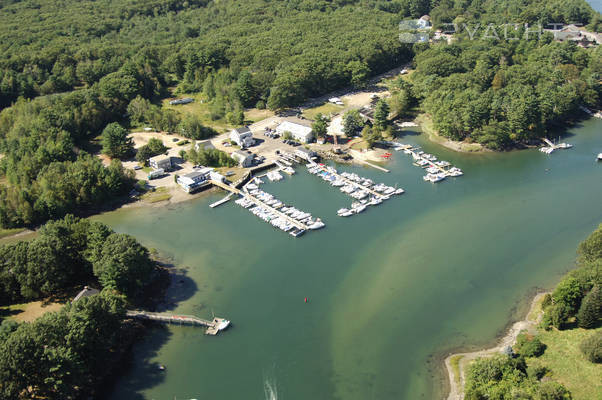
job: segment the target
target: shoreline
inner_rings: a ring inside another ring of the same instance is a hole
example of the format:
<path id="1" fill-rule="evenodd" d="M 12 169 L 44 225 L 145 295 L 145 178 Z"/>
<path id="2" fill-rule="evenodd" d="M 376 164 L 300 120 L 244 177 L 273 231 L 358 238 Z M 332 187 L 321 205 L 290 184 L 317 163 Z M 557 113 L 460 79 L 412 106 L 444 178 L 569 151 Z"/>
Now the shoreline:
<path id="1" fill-rule="evenodd" d="M 462 153 L 489 153 L 493 151 L 477 143 L 469 143 L 451 140 L 441 136 L 435 132 L 432 126 L 432 120 L 426 114 L 422 113 L 415 118 L 415 121 L 418 125 L 421 131 L 427 138 L 430 142 L 437 144 L 454 151 Z"/>
<path id="2" fill-rule="evenodd" d="M 443 361 L 447 385 L 446 390 L 442 392 L 447 394 L 442 397 L 445 400 L 463 400 L 464 396 L 465 375 L 468 364 L 475 359 L 478 358 L 491 356 L 501 352 L 506 346 L 511 346 L 515 343 L 518 336 L 523 330 L 534 331 L 541 320 L 542 312 L 538 308 L 543 298 L 550 291 L 537 291 L 530 302 L 530 305 L 524 317 L 516 322 L 508 323 L 509 327 L 505 329 L 505 334 L 496 338 L 494 346 L 486 349 L 479 350 L 468 352 L 460 352 L 449 354 Z"/>

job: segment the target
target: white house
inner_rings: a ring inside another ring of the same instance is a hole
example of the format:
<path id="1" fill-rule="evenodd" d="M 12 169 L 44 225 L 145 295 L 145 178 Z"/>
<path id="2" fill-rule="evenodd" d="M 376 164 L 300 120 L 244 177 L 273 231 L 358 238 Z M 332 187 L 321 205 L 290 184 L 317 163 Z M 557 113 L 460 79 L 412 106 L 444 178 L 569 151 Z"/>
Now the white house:
<path id="1" fill-rule="evenodd" d="M 317 153 L 309 149 L 303 148 L 304 147 L 300 147 L 296 149 L 295 150 L 295 156 L 296 156 L 303 159 L 307 161 L 312 161 L 317 155 Z"/>
<path id="2" fill-rule="evenodd" d="M 230 139 L 236 143 L 236 144 L 242 148 L 250 147 L 254 144 L 254 140 L 252 136 L 252 133 L 248 127 L 243 127 L 241 128 L 233 129 L 230 135 Z"/>
<path id="3" fill-rule="evenodd" d="M 191 193 L 197 189 L 207 184 L 210 178 L 210 174 L 213 170 L 213 168 L 201 168 L 203 169 L 193 171 L 193 172 L 177 177 L 177 182 L 187 193 Z"/>
<path id="4" fill-rule="evenodd" d="M 235 150 L 231 155 L 231 157 L 237 161 L 241 167 L 245 168 L 248 167 L 252 166 L 253 160 L 253 154 L 247 151 Z"/>
<path id="5" fill-rule="evenodd" d="M 310 143 L 313 139 L 313 132 L 311 127 L 304 125 L 300 123 L 289 121 L 285 121 L 277 126 L 276 130 L 280 135 L 284 135 L 285 132 L 290 132 L 293 138 L 298 141 L 304 143 Z"/>
<path id="6" fill-rule="evenodd" d="M 171 157 L 162 155 L 158 155 L 160 156 L 156 156 L 149 159 L 149 163 L 152 168 L 156 170 L 161 169 L 165 171 L 167 171 L 171 170 L 172 166 L 172 164 Z"/>
<path id="7" fill-rule="evenodd" d="M 225 180 L 225 177 L 219 173 L 215 171 L 211 171 L 209 175 L 210 179 L 214 181 L 222 182 L 222 184 Z"/>

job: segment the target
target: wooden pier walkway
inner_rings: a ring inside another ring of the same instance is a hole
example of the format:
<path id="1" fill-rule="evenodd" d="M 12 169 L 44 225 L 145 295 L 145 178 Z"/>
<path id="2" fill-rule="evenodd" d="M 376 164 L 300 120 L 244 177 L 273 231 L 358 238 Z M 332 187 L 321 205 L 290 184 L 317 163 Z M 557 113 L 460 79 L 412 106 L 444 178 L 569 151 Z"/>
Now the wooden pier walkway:
<path id="1" fill-rule="evenodd" d="M 249 199 L 259 206 L 269 210 L 282 218 L 286 219 L 292 224 L 301 229 L 308 230 L 308 226 L 293 218 L 270 206 L 253 196 L 249 193 L 243 192 L 236 188 L 226 184 L 222 182 L 211 180 L 211 184 L 212 183 L 217 186 L 236 194 L 238 194 L 248 198 Z"/>
<path id="2" fill-rule="evenodd" d="M 133 318 L 144 320 L 148 320 L 172 324 L 172 323 L 207 327 L 206 334 L 211 335 L 216 335 L 219 331 L 219 325 L 226 320 L 222 318 L 214 318 L 210 321 L 193 316 L 183 315 L 174 315 L 162 313 L 156 313 L 132 310 L 126 312 L 126 316 Z"/>
<path id="3" fill-rule="evenodd" d="M 385 168 L 367 161 L 363 160 L 358 160 L 362 163 L 374 168 L 382 171 L 388 173 L 391 171 Z"/>
<path id="4" fill-rule="evenodd" d="M 235 194 L 241 194 L 241 191 L 237 188 L 235 187 L 219 181 L 214 180 L 210 180 L 211 184 L 212 184 L 226 190 Z"/>
<path id="5" fill-rule="evenodd" d="M 267 209 L 276 214 L 280 217 L 285 219 L 298 228 L 308 230 L 308 226 L 278 210 L 266 204 L 260 200 L 248 193 L 245 193 L 244 196 L 248 198 L 259 206 L 263 208 Z"/>

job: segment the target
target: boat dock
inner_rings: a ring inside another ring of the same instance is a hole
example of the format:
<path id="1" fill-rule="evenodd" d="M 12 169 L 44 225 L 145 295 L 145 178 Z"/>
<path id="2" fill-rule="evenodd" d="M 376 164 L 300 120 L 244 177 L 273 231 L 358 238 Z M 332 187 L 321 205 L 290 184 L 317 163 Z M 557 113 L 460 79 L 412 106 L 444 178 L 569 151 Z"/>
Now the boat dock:
<path id="1" fill-rule="evenodd" d="M 210 207 L 213 208 L 217 207 L 229 201 L 233 195 L 233 194 L 231 191 L 227 196 L 222 199 L 210 204 Z"/>
<path id="2" fill-rule="evenodd" d="M 287 221 L 298 229 L 306 231 L 311 229 L 308 225 L 282 212 L 276 208 L 269 205 L 265 202 L 250 193 L 246 189 L 242 191 L 232 186 L 222 182 L 218 181 L 211 180 L 211 183 L 217 186 L 230 192 L 230 195 L 236 194 L 242 196 L 250 201 L 256 205 Z"/>
<path id="3" fill-rule="evenodd" d="M 542 141 L 548 146 L 541 147 L 539 150 L 544 153 L 549 154 L 550 154 L 556 150 L 561 149 L 568 149 L 572 148 L 572 145 L 566 143 L 562 143 L 554 144 L 553 142 L 546 138 L 542 138 Z"/>
<path id="4" fill-rule="evenodd" d="M 408 154 L 412 156 L 414 160 L 414 165 L 421 167 L 427 170 L 428 174 L 422 178 L 426 181 L 429 181 L 433 183 L 439 182 L 448 177 L 455 177 L 462 176 L 463 172 L 459 168 L 452 166 L 448 161 L 438 161 L 434 155 L 425 153 L 409 145 L 398 144 L 394 146 L 396 150 L 403 150 L 405 154 Z"/>
<path id="5" fill-rule="evenodd" d="M 353 186 L 358 187 L 372 194 L 377 197 L 381 198 L 386 196 L 384 194 L 374 190 L 371 188 L 354 181 L 343 176 L 330 170 L 323 165 L 318 164 L 319 168 L 323 171 L 333 175 L 338 179 L 342 180 L 348 184 Z"/>
<path id="6" fill-rule="evenodd" d="M 263 208 L 268 210 L 282 218 L 285 219 L 295 226 L 300 229 L 307 230 L 309 229 L 307 225 L 287 215 L 267 204 L 258 199 L 249 193 L 244 193 L 243 196 L 247 197 L 257 205 Z"/>
<path id="7" fill-rule="evenodd" d="M 219 326 L 228 320 L 221 318 L 214 318 L 211 320 L 202 319 L 194 316 L 182 315 L 176 315 L 161 313 L 155 313 L 143 311 L 127 311 L 125 316 L 132 318 L 143 320 L 147 320 L 172 324 L 172 323 L 177 324 L 199 326 L 203 326 L 207 328 L 205 333 L 209 335 L 216 335 L 220 330 Z"/>
<path id="8" fill-rule="evenodd" d="M 212 184 L 228 191 L 235 194 L 241 194 L 241 191 L 235 187 L 227 184 L 226 183 L 214 180 L 210 180 L 211 185 Z"/>

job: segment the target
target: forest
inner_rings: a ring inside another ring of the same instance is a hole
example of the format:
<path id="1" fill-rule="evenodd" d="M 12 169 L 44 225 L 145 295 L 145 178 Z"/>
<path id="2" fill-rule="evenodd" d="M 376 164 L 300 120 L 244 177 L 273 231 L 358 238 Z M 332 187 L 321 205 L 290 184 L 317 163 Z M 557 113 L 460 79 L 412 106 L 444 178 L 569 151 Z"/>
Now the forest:
<path id="1" fill-rule="evenodd" d="M 14 244 L 0 245 L 0 306 L 26 302 L 60 295 L 73 289 L 88 284 L 118 291 L 131 301 L 135 301 L 155 274 L 155 266 L 150 258 L 148 250 L 129 235 L 115 233 L 104 224 L 68 215 L 65 218 L 47 223 L 40 228 L 36 237 L 30 241 L 21 241 Z"/>
<path id="2" fill-rule="evenodd" d="M 435 127 L 441 135 L 454 140 L 468 140 L 482 144 L 494 150 L 501 150 L 532 143 L 580 114 L 582 105 L 595 109 L 600 108 L 602 97 L 602 86 L 599 81 L 602 74 L 602 48 L 584 49 L 570 43 L 553 42 L 551 34 L 547 34 L 539 40 L 501 41 L 465 40 L 451 45 L 443 44 L 434 46 L 416 56 L 416 72 L 412 77 L 414 95 L 420 98 L 423 110 L 431 115 Z"/>
<path id="3" fill-rule="evenodd" d="M 101 288 L 101 294 L 81 299 L 74 303 L 67 304 L 57 312 L 49 312 L 30 323 L 18 323 L 11 319 L 4 319 L 0 325 L 0 399 L 34 398 L 65 399 L 89 398 L 102 380 L 121 358 L 121 353 L 133 339 L 129 323 L 124 322 L 126 305 L 139 304 L 144 300 L 144 292 L 160 275 L 146 248 L 129 235 L 116 233 L 104 224 L 67 215 L 64 219 L 50 222 L 41 227 L 33 240 L 0 246 L 0 306 L 42 299 L 63 299 L 86 285 Z"/>

